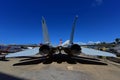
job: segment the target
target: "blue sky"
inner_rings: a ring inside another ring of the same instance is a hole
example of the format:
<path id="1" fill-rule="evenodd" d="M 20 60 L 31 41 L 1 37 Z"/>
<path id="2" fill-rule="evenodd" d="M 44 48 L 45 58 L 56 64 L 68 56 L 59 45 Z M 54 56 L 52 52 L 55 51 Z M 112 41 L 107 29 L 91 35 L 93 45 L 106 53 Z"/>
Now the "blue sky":
<path id="1" fill-rule="evenodd" d="M 61 39 L 64 41 L 68 39 L 69 39 L 72 25 L 74 18 L 76 14 L 79 16 L 76 27 L 75 32 L 74 41 L 77 42 L 82 42 L 95 41 L 93 42 L 99 41 L 112 42 L 115 38 L 120 37 L 120 0 L 0 0 L 0 43 L 8 44 L 12 43 L 21 44 L 34 43 L 38 43 L 43 42 L 42 32 L 41 23 L 41 17 L 44 16 L 46 20 L 50 36 L 51 42 L 54 44 L 59 44 L 59 39 Z"/>

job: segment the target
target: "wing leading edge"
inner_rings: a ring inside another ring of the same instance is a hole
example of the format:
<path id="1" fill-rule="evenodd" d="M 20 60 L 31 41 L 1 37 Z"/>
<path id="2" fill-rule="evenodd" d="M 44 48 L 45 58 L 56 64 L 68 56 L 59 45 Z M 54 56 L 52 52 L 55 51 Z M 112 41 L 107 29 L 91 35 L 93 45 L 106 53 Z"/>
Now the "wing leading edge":
<path id="1" fill-rule="evenodd" d="M 31 56 L 37 54 L 39 51 L 39 47 L 35 47 L 37 48 L 29 49 L 22 51 L 14 53 L 10 53 L 4 57 L 8 58 L 11 57 L 16 57 L 27 56 Z"/>
<path id="2" fill-rule="evenodd" d="M 105 52 L 93 49 L 81 47 L 82 49 L 82 53 L 89 55 L 104 56 L 109 57 L 116 57 L 116 55 L 108 52 Z"/>

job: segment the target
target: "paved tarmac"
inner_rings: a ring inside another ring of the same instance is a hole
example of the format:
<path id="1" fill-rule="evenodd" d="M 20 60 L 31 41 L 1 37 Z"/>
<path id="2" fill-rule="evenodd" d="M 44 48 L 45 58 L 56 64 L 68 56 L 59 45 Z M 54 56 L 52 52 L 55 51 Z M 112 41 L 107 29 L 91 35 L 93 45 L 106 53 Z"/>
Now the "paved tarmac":
<path id="1" fill-rule="evenodd" d="M 90 59 L 90 62 L 85 59 L 87 58 L 82 59 L 82 57 L 79 58 L 81 58 L 80 61 L 73 63 L 75 61 L 68 62 L 67 59 L 70 61 L 71 60 L 67 58 L 61 62 L 57 62 L 57 60 L 56 59 L 51 61 L 51 59 L 49 59 L 45 61 L 43 57 L 41 61 L 41 57 L 36 58 L 32 57 L 30 58 L 15 58 L 7 59 L 10 61 L 0 61 L 0 78 L 3 80 L 119 80 L 120 78 L 120 65 L 109 61 L 105 61 L 105 63 L 102 63 L 102 62 L 98 60 Z M 65 58 L 64 56 L 63 58 Z M 105 64 L 106 63 L 108 64 Z"/>

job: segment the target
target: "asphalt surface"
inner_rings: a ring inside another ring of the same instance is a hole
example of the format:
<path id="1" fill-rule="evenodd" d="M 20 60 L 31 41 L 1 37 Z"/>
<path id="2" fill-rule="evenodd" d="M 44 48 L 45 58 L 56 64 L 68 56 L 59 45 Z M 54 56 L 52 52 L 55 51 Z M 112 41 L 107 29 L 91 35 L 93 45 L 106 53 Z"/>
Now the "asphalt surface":
<path id="1" fill-rule="evenodd" d="M 12 58 L 4 61 L 0 61 L 0 78 L 3 80 L 119 80 L 120 78 L 120 65 L 109 61 L 102 62 L 98 60 L 94 59 L 92 59 L 80 57 L 80 59 L 76 61 L 73 61 L 65 56 L 62 56 L 63 58 L 61 62 L 56 62 L 59 61 L 58 56 L 57 59 L 52 60 L 51 59 L 43 60 L 45 59 L 40 57 L 22 58 Z M 90 60 L 85 60 L 88 59 Z M 69 61 L 71 62 L 68 62 Z"/>

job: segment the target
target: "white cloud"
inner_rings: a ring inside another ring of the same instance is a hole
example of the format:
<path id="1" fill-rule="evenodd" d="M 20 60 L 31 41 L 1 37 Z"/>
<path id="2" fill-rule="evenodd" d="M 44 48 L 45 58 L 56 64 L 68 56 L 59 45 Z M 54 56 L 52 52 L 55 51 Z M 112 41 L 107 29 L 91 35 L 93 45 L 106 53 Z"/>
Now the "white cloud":
<path id="1" fill-rule="evenodd" d="M 99 44 L 101 42 L 99 41 L 95 41 L 97 42 L 91 41 L 90 41 L 86 44 Z"/>
<path id="2" fill-rule="evenodd" d="M 77 44 L 82 45 L 86 45 L 86 43 L 82 42 L 76 42 Z"/>
<path id="3" fill-rule="evenodd" d="M 100 6 L 103 2 L 103 0 L 94 0 L 94 2 L 92 4 L 93 7 L 98 6 Z"/>
<path id="4" fill-rule="evenodd" d="M 78 44 L 83 45 L 87 45 L 98 44 L 102 42 L 98 41 L 95 41 L 97 42 L 91 41 L 86 42 L 88 43 L 80 42 L 75 42 Z"/>

